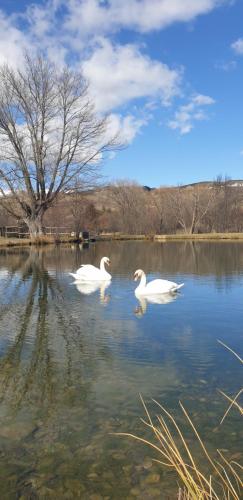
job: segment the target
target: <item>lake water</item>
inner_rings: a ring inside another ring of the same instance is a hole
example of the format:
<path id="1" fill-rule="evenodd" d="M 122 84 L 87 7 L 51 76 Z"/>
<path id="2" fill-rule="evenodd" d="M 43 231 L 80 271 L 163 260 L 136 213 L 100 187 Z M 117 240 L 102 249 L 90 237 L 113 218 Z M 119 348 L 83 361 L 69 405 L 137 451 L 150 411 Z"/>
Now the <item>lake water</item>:
<path id="1" fill-rule="evenodd" d="M 133 433 L 149 438 L 149 432 L 140 420 L 144 415 L 139 393 L 143 396 L 152 414 L 158 411 L 151 399 L 159 401 L 184 425 L 178 402 L 182 401 L 210 450 L 220 447 L 235 453 L 239 452 L 239 443 L 243 436 L 238 413 L 234 409 L 221 427 L 219 423 L 228 404 L 218 390 L 233 396 L 240 389 L 242 367 L 237 359 L 217 342 L 217 338 L 242 355 L 243 321 L 243 243 L 209 243 L 97 242 L 88 247 L 72 246 L 0 250 L 0 499 L 15 499 L 133 499 L 176 498 L 176 480 L 172 473 L 151 462 L 151 458 L 158 458 L 151 449 L 132 439 L 115 435 L 119 432 Z M 139 303 L 134 294 L 133 272 L 139 268 L 143 268 L 150 278 L 163 277 L 186 285 L 174 300 L 163 304 Z M 75 270 L 83 263 L 99 264 L 101 256 L 110 256 L 112 281 L 109 287 L 92 291 L 82 286 L 79 290 L 68 273 Z M 187 430 L 188 441 L 194 446 L 194 436 Z"/>

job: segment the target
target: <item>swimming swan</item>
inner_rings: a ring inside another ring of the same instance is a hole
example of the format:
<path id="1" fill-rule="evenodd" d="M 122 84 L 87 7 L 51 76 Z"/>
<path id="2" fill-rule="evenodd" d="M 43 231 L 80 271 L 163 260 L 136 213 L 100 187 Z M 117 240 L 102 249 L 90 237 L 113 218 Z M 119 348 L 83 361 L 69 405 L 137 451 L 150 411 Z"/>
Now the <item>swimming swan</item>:
<path id="1" fill-rule="evenodd" d="M 150 282 L 146 285 L 146 276 L 143 270 L 140 269 L 135 271 L 134 276 L 134 280 L 136 281 L 140 278 L 140 282 L 139 286 L 135 290 L 135 295 L 138 296 L 143 295 L 143 296 L 160 294 L 177 292 L 184 284 L 177 284 L 173 282 L 167 280 L 157 279 Z"/>
<path id="2" fill-rule="evenodd" d="M 111 260 L 107 257 L 103 257 L 100 262 L 100 268 L 98 268 L 92 265 L 83 265 L 75 272 L 77 273 L 69 273 L 70 275 L 74 277 L 76 281 L 96 281 L 111 280 L 112 276 L 107 272 L 105 268 L 105 264 L 109 265 Z"/>

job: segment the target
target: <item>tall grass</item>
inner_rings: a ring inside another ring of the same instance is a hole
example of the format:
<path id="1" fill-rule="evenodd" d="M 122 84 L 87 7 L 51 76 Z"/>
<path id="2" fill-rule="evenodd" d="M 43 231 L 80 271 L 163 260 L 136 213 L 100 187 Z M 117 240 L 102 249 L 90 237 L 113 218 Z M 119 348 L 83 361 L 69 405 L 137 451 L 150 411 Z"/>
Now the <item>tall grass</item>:
<path id="1" fill-rule="evenodd" d="M 221 420 L 221 424 L 229 413 L 232 407 L 234 407 L 239 411 L 242 416 L 243 414 L 243 408 L 239 402 L 238 400 L 243 392 L 243 388 L 241 388 L 233 398 L 232 398 L 227 395 L 222 391 L 219 391 L 229 402 L 230 400 L 230 404 L 224 415 Z M 219 340 L 218 341 L 218 342 L 236 356 L 236 358 L 241 362 L 239 363 L 243 364 L 243 359 L 228 346 Z"/>
<path id="2" fill-rule="evenodd" d="M 76 238 L 63 235 L 62 236 L 56 235 L 42 235 L 31 239 L 29 238 L 10 238 L 0 237 L 0 247 L 8 247 L 29 246 L 31 245 L 38 246 L 50 244 L 66 243 L 71 242 L 75 242 Z"/>
<path id="3" fill-rule="evenodd" d="M 146 420 L 142 419 L 143 424 L 152 432 L 153 440 L 127 433 L 121 433 L 120 435 L 131 437 L 136 440 L 149 446 L 157 455 L 154 461 L 175 473 L 178 479 L 177 494 L 177 498 L 181 500 L 239 500 L 242 498 L 243 486 L 242 476 L 243 468 L 239 463 L 229 457 L 226 457 L 222 450 L 217 449 L 213 455 L 208 451 L 200 435 L 187 411 L 180 401 L 179 404 L 185 421 L 189 427 L 191 434 L 195 437 L 200 450 L 200 458 L 196 458 L 185 436 L 176 420 L 170 412 L 157 401 L 153 400 L 159 410 L 160 414 L 153 419 L 144 401 L 141 397 L 146 416 Z M 233 399 L 223 393 L 224 396 L 230 401 L 230 405 L 221 421 L 222 422 L 233 406 L 242 414 L 243 410 L 238 400 L 239 396 L 243 391 L 242 388 Z M 221 342 L 221 344 L 232 352 L 242 363 L 242 359 L 233 351 Z"/>

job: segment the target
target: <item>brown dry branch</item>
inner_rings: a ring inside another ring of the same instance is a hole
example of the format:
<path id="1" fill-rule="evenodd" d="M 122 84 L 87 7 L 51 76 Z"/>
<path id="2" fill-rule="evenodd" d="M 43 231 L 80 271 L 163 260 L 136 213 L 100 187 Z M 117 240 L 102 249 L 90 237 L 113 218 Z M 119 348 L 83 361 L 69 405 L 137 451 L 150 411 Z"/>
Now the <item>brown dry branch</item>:
<path id="1" fill-rule="evenodd" d="M 66 67 L 60 70 L 40 56 L 32 58 L 26 54 L 24 67 L 16 70 L 5 64 L 0 67 L 0 203 L 10 215 L 24 220 L 29 228 L 31 236 L 42 234 L 44 214 L 62 192 L 70 192 L 77 181 L 83 186 L 93 185 L 97 178 L 97 172 L 106 152 L 120 147 L 118 137 L 109 135 L 109 117 L 98 117 L 90 100 L 88 84 L 82 74 L 73 71 Z"/>

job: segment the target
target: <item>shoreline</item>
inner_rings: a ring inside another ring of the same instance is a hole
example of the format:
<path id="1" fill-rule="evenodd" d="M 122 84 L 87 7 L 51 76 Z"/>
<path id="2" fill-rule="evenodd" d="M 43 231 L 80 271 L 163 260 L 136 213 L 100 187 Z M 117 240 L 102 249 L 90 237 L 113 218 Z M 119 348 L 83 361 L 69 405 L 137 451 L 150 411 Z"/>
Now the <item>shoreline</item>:
<path id="1" fill-rule="evenodd" d="M 191 241 L 189 240 L 198 241 L 209 241 L 238 240 L 243 240 L 243 232 L 241 233 L 213 233 L 191 234 L 167 234 L 145 235 L 135 235 L 110 233 L 104 234 L 99 236 L 96 241 L 103 241 L 130 240 L 153 241 L 157 242 L 178 241 Z"/>
<path id="2" fill-rule="evenodd" d="M 182 234 L 160 235 L 155 235 L 154 237 L 154 241 L 162 241 L 183 240 L 181 241 L 189 240 L 202 241 L 211 240 L 215 241 L 220 240 L 243 240 L 243 233 L 204 233 L 200 234 Z"/>
<path id="3" fill-rule="evenodd" d="M 0 249 L 3 248 L 16 247 L 37 246 L 35 247 L 50 245 L 56 245 L 68 243 L 78 243 L 85 242 L 72 237 L 61 237 L 55 238 L 57 237 L 42 236 L 44 237 L 34 239 L 26 238 L 10 238 L 0 237 Z"/>
<path id="4" fill-rule="evenodd" d="M 116 233 L 106 233 L 97 236 L 97 237 L 94 241 L 135 241 L 152 241 L 156 242 L 183 241 L 243 241 L 243 233 L 213 233 L 191 234 L 169 234 L 147 235 L 136 235 Z M 35 246 L 56 245 L 70 243 L 88 243 L 88 240 L 78 240 L 72 237 L 52 237 L 45 236 L 32 240 L 29 238 L 18 239 L 20 238 L 10 238 L 0 237 L 0 248 L 18 247 Z"/>

